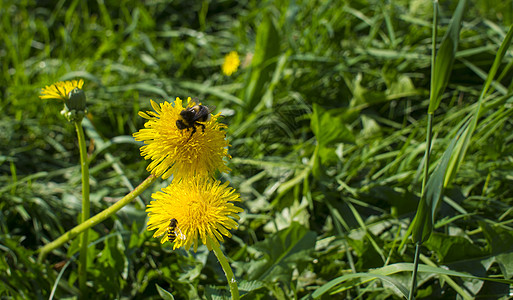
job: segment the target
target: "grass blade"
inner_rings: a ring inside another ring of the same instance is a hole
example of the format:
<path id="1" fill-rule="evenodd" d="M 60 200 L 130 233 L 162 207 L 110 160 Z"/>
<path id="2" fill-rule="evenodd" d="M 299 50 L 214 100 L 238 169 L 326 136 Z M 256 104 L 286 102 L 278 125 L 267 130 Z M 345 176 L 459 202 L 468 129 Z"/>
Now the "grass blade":
<path id="1" fill-rule="evenodd" d="M 431 114 L 437 109 L 441 101 L 442 95 L 448 83 L 452 69 L 458 45 L 461 26 L 461 24 L 466 4 L 466 0 L 461 0 L 459 3 L 451 20 L 448 30 L 443 38 L 441 45 L 436 56 L 431 85 L 430 100 L 428 111 Z"/>
<path id="2" fill-rule="evenodd" d="M 279 54 L 280 37 L 272 19 L 267 13 L 257 30 L 255 52 L 251 66 L 251 70 L 245 84 L 246 88 L 243 92 L 243 97 L 240 97 L 244 100 L 247 111 L 252 111 L 257 105 L 264 94 L 265 90 L 264 87 L 271 79 L 274 68 L 276 63 L 276 59 Z"/>
<path id="3" fill-rule="evenodd" d="M 448 174 L 443 186 L 447 186 L 456 173 L 464 158 L 470 144 L 470 140 L 476 128 L 479 117 L 482 113 L 482 108 L 485 96 L 486 96 L 499 67 L 501 62 L 510 46 L 513 36 L 513 24 L 509 30 L 497 53 L 493 64 L 489 72 L 480 95 L 475 111 L 473 113 L 473 119 L 464 137 L 456 147 L 454 156 L 450 160 L 448 168 Z"/>

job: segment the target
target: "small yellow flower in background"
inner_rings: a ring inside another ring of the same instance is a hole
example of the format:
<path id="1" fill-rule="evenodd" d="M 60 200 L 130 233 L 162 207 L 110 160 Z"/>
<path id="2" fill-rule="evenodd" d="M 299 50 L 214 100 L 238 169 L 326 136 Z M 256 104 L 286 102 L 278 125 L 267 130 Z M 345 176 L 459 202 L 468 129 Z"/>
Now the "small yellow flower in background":
<path id="1" fill-rule="evenodd" d="M 153 201 L 148 205 L 146 210 L 149 216 L 148 230 L 156 230 L 153 237 L 158 237 L 162 235 L 161 243 L 165 243 L 168 239 L 168 227 L 172 218 L 177 220 L 174 230 L 176 237 L 173 249 L 184 247 L 187 251 L 191 245 L 196 253 L 200 241 L 212 250 L 211 241 L 219 248 L 219 241 L 224 242 L 223 236 L 231 237 L 229 230 L 238 228 L 239 213 L 243 212 L 242 208 L 236 206 L 231 202 L 240 201 L 239 194 L 232 188 L 228 186 L 228 182 L 223 184 L 219 181 L 205 178 L 191 177 L 178 182 L 174 181 L 167 187 L 152 195 Z"/>
<path id="2" fill-rule="evenodd" d="M 145 159 L 149 159 L 153 161 L 148 165 L 147 170 L 156 176 L 165 179 L 173 175 L 175 181 L 185 178 L 196 176 L 203 177 L 213 176 L 217 171 L 226 172 L 231 171 L 225 164 L 224 157 L 231 158 L 228 154 L 228 149 L 229 144 L 225 137 L 226 124 L 218 123 L 219 114 L 211 116 L 210 120 L 202 123 L 205 127 L 203 132 L 202 126 L 197 126 L 196 132 L 191 136 L 193 130 L 179 129 L 176 124 L 179 119 L 181 111 L 188 107 L 192 107 L 197 104 L 188 97 L 187 104 L 184 108 L 181 100 L 178 96 L 173 105 L 166 101 L 160 104 L 151 100 L 151 105 L 155 111 L 139 112 L 140 116 L 148 120 L 145 124 L 145 128 L 133 134 L 136 141 L 142 141 L 146 144 L 140 148 L 141 154 Z"/>
<path id="3" fill-rule="evenodd" d="M 43 99 L 57 99 L 65 101 L 69 98 L 69 93 L 76 88 L 81 89 L 84 83 L 82 79 L 78 80 L 74 80 L 70 81 L 58 82 L 44 88 L 42 88 L 40 98 Z"/>
<path id="4" fill-rule="evenodd" d="M 222 66 L 222 70 L 225 75 L 230 76 L 235 72 L 236 72 L 240 64 L 240 61 L 239 56 L 236 51 L 232 51 L 226 55 L 224 59 L 224 62 Z"/>

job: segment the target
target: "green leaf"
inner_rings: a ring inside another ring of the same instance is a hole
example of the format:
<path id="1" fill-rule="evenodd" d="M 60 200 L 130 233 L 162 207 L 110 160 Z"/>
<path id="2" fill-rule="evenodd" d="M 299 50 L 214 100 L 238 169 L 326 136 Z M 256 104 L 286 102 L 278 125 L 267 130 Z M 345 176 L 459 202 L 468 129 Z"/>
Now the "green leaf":
<path id="1" fill-rule="evenodd" d="M 425 189 L 418 206 L 416 215 L 413 221 L 413 227 L 412 238 L 414 242 L 421 243 L 427 240 L 432 232 L 434 219 L 439 206 L 441 197 L 443 192 L 444 184 L 447 168 L 455 146 L 463 134 L 468 128 L 469 120 L 467 120 L 460 129 L 447 148 L 433 173 L 430 176 Z"/>
<path id="2" fill-rule="evenodd" d="M 246 88 L 243 92 L 242 98 L 248 111 L 252 111 L 261 100 L 266 90 L 265 85 L 270 82 L 277 60 L 277 58 L 280 53 L 280 37 L 272 19 L 271 14 L 266 13 L 261 24 L 257 27 L 255 52 L 252 61 L 249 75 L 246 79 L 245 84 Z"/>
<path id="3" fill-rule="evenodd" d="M 205 289 L 205 297 L 209 300 L 229 300 L 231 299 L 230 294 L 230 292 L 225 289 L 208 285 Z"/>
<path id="4" fill-rule="evenodd" d="M 258 262 L 251 265 L 248 272 L 250 280 L 259 280 L 269 282 L 279 280 L 283 282 L 290 282 L 293 270 L 297 267 L 301 269 L 305 267 L 307 262 L 311 261 L 310 254 L 315 249 L 316 233 L 307 229 L 295 221 L 291 226 L 278 232 L 253 246 L 262 252 L 263 256 Z"/>
<path id="5" fill-rule="evenodd" d="M 325 146 L 336 143 L 355 143 L 355 138 L 351 131 L 345 126 L 344 116 L 340 115 L 333 115 L 333 112 L 327 111 L 314 102 L 313 107 L 313 112 L 311 118 L 311 128 L 317 139 L 318 145 Z M 338 113 L 338 111 L 334 111 L 334 113 Z"/>
<path id="6" fill-rule="evenodd" d="M 162 299 L 167 300 L 174 300 L 174 298 L 172 294 L 158 285 L 159 284 L 155 284 L 157 290 Z"/>
<path id="7" fill-rule="evenodd" d="M 346 115 L 341 113 L 340 110 L 333 110 L 329 111 L 324 109 L 318 104 L 314 103 L 311 119 L 311 128 L 317 139 L 317 146 L 313 157 L 312 166 L 312 170 L 315 177 L 319 178 L 322 173 L 321 165 L 328 165 L 330 160 L 335 156 L 334 150 L 327 147 L 330 145 L 336 143 L 355 143 L 355 138 L 351 131 L 345 126 Z"/>
<path id="8" fill-rule="evenodd" d="M 496 259 L 503 274 L 505 278 L 510 279 L 512 278 L 513 274 L 513 251 L 511 252 L 505 253 L 497 255 Z"/>
<path id="9" fill-rule="evenodd" d="M 260 288 L 264 287 L 264 283 L 260 281 L 255 280 L 249 281 L 243 280 L 239 282 L 238 281 L 238 285 L 239 291 L 249 292 L 260 289 Z"/>
<path id="10" fill-rule="evenodd" d="M 497 263 L 498 263 L 505 278 L 511 278 L 513 275 L 513 233 L 509 230 L 504 229 L 499 227 L 493 227 L 482 221 L 480 221 L 479 224 L 487 241 L 488 241 L 490 248 L 491 254 L 496 256 Z"/>
<path id="11" fill-rule="evenodd" d="M 402 272 L 412 272 L 413 268 L 413 263 L 398 263 L 375 269 L 373 269 L 366 273 L 359 273 L 347 274 L 336 278 L 325 284 L 319 288 L 313 293 L 311 295 L 312 298 L 318 298 L 349 279 L 354 279 L 359 278 L 366 280 L 362 283 L 373 281 L 371 280 L 380 279 L 385 282 L 390 283 L 397 292 L 404 297 L 407 298 L 409 293 L 407 288 L 391 276 L 390 275 Z M 454 271 L 439 267 L 435 267 L 422 264 L 418 264 L 418 273 L 425 273 L 443 275 L 480 280 L 483 280 L 509 284 L 513 284 L 512 280 L 499 279 L 474 276 L 466 273 Z"/>
<path id="12" fill-rule="evenodd" d="M 442 40 L 441 45 L 436 55 L 431 85 L 430 102 L 428 109 L 428 113 L 432 114 L 438 107 L 441 101 L 442 95 L 448 83 L 455 57 L 458 45 L 462 19 L 464 14 L 466 4 L 466 0 L 460 0 L 449 25 L 448 30 Z"/>
<path id="13" fill-rule="evenodd" d="M 407 288 L 402 284 L 398 281 L 391 277 L 384 275 L 377 274 L 371 273 L 355 273 L 351 274 L 347 274 L 334 279 L 320 287 L 315 292 L 311 294 L 311 297 L 315 299 L 318 298 L 338 285 L 350 279 L 366 279 L 367 281 L 371 281 L 377 279 L 381 279 L 382 281 L 390 283 L 397 291 L 401 295 L 405 298 L 408 298 L 409 292 Z"/>
<path id="14" fill-rule="evenodd" d="M 465 273 L 451 270 L 445 268 L 426 265 L 424 264 L 418 264 L 418 272 L 435 274 L 467 278 L 490 281 L 509 284 L 513 284 L 513 280 L 507 280 L 494 278 L 480 277 Z M 380 268 L 371 270 L 370 273 L 374 274 L 389 275 L 394 274 L 400 272 L 413 272 L 413 263 L 397 263 Z"/>
<path id="15" fill-rule="evenodd" d="M 448 263 L 480 257 L 484 257 L 487 253 L 480 247 L 471 242 L 467 237 L 461 236 L 451 236 L 444 234 L 434 232 L 424 244 L 429 249 L 436 253 L 441 263 Z"/>

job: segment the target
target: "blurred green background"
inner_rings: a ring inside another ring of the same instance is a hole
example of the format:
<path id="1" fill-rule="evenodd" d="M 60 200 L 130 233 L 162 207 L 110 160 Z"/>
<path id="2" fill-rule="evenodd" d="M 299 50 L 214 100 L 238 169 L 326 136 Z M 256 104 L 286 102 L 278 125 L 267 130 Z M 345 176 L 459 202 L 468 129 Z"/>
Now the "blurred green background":
<path id="1" fill-rule="evenodd" d="M 151 110 L 150 99 L 160 102 L 190 97 L 216 106 L 228 128 L 232 172 L 222 177 L 241 193 L 243 212 L 239 228 L 223 245 L 246 299 L 296 299 L 307 297 L 325 283 L 340 276 L 413 260 L 413 244 L 398 248 L 415 213 L 420 194 L 429 90 L 433 7 L 431 1 L 308 1 L 304 0 L 260 1 L 0 1 L 0 251 L 0 298 L 5 299 L 55 299 L 77 297 L 77 239 L 59 248 L 38 265 L 34 251 L 55 239 L 78 223 L 81 203 L 79 155 L 74 128 L 59 114 L 63 103 L 38 99 L 40 89 L 57 81 L 84 78 L 89 115 L 85 127 L 90 156 L 92 215 L 104 210 L 147 177 L 146 162 L 139 154 L 139 145 L 130 135 L 142 128 L 145 120 L 136 114 L 141 110 Z M 512 197 L 513 193 L 512 55 L 507 53 L 464 162 L 451 185 L 445 192 L 433 237 L 424 244 L 423 253 L 428 261 L 477 276 L 510 279 L 513 273 Z M 160 299 L 156 285 L 171 292 L 178 299 L 218 299 L 228 295 L 224 274 L 214 256 L 203 247 L 197 253 L 171 249 L 169 242 L 162 245 L 146 231 L 144 206 L 149 203 L 151 194 L 170 183 L 160 180 L 132 204 L 95 228 L 89 239 L 88 288 L 100 299 Z M 513 1 L 475 0 L 467 6 L 451 79 L 435 118 L 431 170 L 463 118 L 473 110 L 484 80 L 513 17 Z M 354 279 L 340 286 L 333 297 L 340 299 L 400 299 L 398 292 L 380 281 L 366 282 Z M 454 277 L 467 295 L 484 299 L 508 298 L 511 287 L 506 284 Z M 420 273 L 418 298 L 454 300 L 458 293 L 436 274 Z M 227 77 L 220 72 L 225 54 L 237 50 L 243 63 L 237 72 Z M 439 38 L 444 34 L 457 2 L 441 0 Z M 409 273 L 398 273 L 394 278 L 406 286 L 410 284 Z"/>

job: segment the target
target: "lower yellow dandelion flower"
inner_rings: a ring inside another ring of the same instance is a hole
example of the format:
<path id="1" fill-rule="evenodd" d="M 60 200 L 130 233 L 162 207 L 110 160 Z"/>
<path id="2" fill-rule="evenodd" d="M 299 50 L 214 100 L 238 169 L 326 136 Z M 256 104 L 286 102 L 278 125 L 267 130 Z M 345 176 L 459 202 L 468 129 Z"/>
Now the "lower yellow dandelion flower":
<path id="1" fill-rule="evenodd" d="M 153 236 L 158 237 L 162 235 L 161 243 L 165 243 L 171 237 L 174 241 L 173 249 L 183 247 L 187 250 L 192 246 L 196 253 L 200 240 L 211 251 L 213 242 L 219 248 L 219 241 L 223 242 L 223 236 L 231 237 L 229 230 L 238 228 L 238 213 L 244 211 L 239 207 L 235 206 L 232 202 L 240 200 L 239 194 L 235 193 L 234 189 L 228 186 L 228 181 L 222 185 L 220 181 L 194 177 L 177 182 L 173 181 L 169 186 L 152 195 L 153 201 L 148 205 L 146 210 L 149 216 L 148 230 L 156 230 Z"/>
<path id="2" fill-rule="evenodd" d="M 40 98 L 43 99 L 57 99 L 65 101 L 69 98 L 69 93 L 76 88 L 81 89 L 84 83 L 82 79 L 78 80 L 66 81 L 57 82 L 49 86 L 42 88 Z"/>
<path id="3" fill-rule="evenodd" d="M 232 51 L 226 55 L 224 59 L 224 62 L 222 66 L 222 70 L 225 75 L 230 76 L 235 72 L 236 72 L 240 64 L 240 60 L 238 55 L 236 51 Z"/>
<path id="4" fill-rule="evenodd" d="M 181 120 L 180 113 L 186 108 L 192 108 L 197 104 L 188 97 L 186 107 L 183 107 L 181 99 L 177 97 L 173 105 L 167 101 L 161 104 L 151 101 L 151 105 L 155 111 L 139 112 L 140 116 L 149 120 L 144 124 L 145 128 L 133 134 L 136 141 L 142 141 L 146 144 L 141 147 L 141 154 L 145 159 L 149 159 L 153 161 L 148 165 L 147 170 L 156 176 L 165 179 L 173 174 L 175 181 L 187 177 L 198 176 L 202 177 L 214 175 L 216 171 L 225 172 L 231 171 L 225 164 L 224 157 L 230 158 L 228 151 L 229 144 L 225 137 L 225 131 L 226 125 L 218 122 L 220 114 L 212 115 L 209 120 L 199 123 L 193 135 L 191 128 L 181 128 L 177 127 L 177 121 Z"/>

